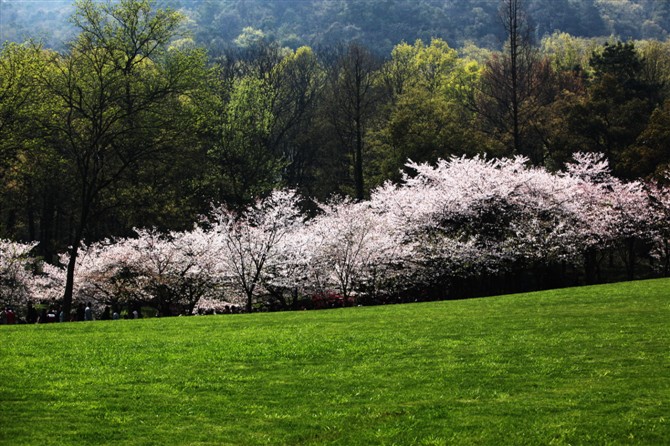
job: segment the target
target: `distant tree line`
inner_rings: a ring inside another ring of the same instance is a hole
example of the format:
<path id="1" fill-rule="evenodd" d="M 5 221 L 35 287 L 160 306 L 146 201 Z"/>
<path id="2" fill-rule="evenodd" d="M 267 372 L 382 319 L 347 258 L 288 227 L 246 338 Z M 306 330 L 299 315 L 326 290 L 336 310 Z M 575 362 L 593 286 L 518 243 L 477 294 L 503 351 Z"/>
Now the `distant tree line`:
<path id="1" fill-rule="evenodd" d="M 262 0 L 162 0 L 158 5 L 181 11 L 189 19 L 185 25 L 193 34 L 197 44 L 208 48 L 217 54 L 245 33 L 245 28 L 262 33 L 283 45 L 297 50 L 300 46 L 321 47 L 355 40 L 384 57 L 400 42 L 428 41 L 438 37 L 457 49 L 469 42 L 497 51 L 506 37 L 499 20 L 499 2 L 495 0 L 284 0 L 280 1 Z M 670 7 L 665 0 L 526 0 L 525 8 L 533 18 L 533 37 L 538 40 L 557 31 L 580 37 L 616 36 L 621 39 L 666 39 L 670 30 Z M 0 39 L 21 42 L 28 36 L 43 38 L 49 47 L 59 49 L 78 31 L 68 20 L 75 8 L 76 0 L 36 1 L 4 0 L 0 6 L 2 17 Z"/>
<path id="2" fill-rule="evenodd" d="M 471 45 L 456 50 L 440 39 L 396 44 L 386 58 L 359 41 L 315 49 L 304 45 L 293 49 L 252 28 L 236 38 L 236 44 L 208 54 L 183 28 L 187 16 L 175 10 L 158 8 L 151 0 L 124 0 L 112 3 L 78 2 L 71 20 L 77 31 L 62 51 L 52 50 L 34 42 L 4 44 L 0 53 L 0 238 L 37 243 L 35 253 L 54 265 L 65 251 L 67 267 L 64 306 L 69 310 L 74 293 L 77 260 L 82 243 L 133 235 L 133 228 L 153 228 L 162 232 L 187 230 L 217 202 L 239 210 L 276 189 L 290 188 L 321 201 L 338 194 L 361 202 L 386 181 L 403 182 L 414 170 L 406 162 L 431 163 L 454 156 L 523 157 L 532 165 L 559 173 L 576 152 L 604 153 L 617 179 L 665 182 L 668 164 L 670 43 L 663 41 L 598 41 L 556 32 L 536 42 L 527 5 L 517 0 L 505 0 L 496 5 L 507 44 L 498 52 Z"/>

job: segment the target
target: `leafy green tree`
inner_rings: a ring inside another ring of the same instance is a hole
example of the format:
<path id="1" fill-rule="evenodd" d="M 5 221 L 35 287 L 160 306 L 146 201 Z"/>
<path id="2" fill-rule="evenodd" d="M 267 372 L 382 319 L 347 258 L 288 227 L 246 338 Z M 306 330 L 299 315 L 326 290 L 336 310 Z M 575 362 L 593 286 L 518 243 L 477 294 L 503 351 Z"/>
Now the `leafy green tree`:
<path id="1" fill-rule="evenodd" d="M 7 138 L 11 133 L 11 128 L 25 120 L 25 110 L 36 100 L 37 96 L 35 77 L 41 68 L 42 60 L 40 56 L 41 50 L 39 45 L 31 43 L 20 44 L 5 42 L 0 50 L 0 133 Z"/>
<path id="2" fill-rule="evenodd" d="M 598 49 L 602 44 L 596 39 L 587 39 L 576 37 L 568 33 L 556 31 L 550 35 L 545 36 L 541 41 L 540 52 L 543 56 L 549 59 L 554 70 L 559 72 L 572 71 L 585 75 L 589 67 L 589 60 L 594 51 Z"/>
<path id="3" fill-rule="evenodd" d="M 61 170 L 58 158 L 48 144 L 45 133 L 39 124 L 49 114 L 48 105 L 49 101 L 44 95 L 38 80 L 51 70 L 47 63 L 49 53 L 36 44 L 28 42 L 24 44 L 5 44 L 0 55 L 0 235 L 14 239 L 37 240 L 41 242 L 35 250 L 50 261 L 55 251 L 54 242 L 58 237 L 57 231 L 58 225 L 52 220 L 60 201 L 62 188 L 58 187 Z"/>
<path id="4" fill-rule="evenodd" d="M 201 123 L 209 153 L 216 167 L 211 176 L 217 198 L 234 206 L 244 206 L 258 195 L 262 195 L 281 184 L 299 185 L 303 181 L 312 150 L 307 135 L 310 131 L 315 102 L 323 84 L 323 75 L 314 52 L 310 48 L 302 47 L 295 51 L 278 48 L 273 42 L 261 42 L 248 52 L 229 53 L 215 68 L 210 83 L 210 97 L 203 102 Z"/>
<path id="5" fill-rule="evenodd" d="M 202 54 L 196 51 L 188 54 L 167 47 L 176 36 L 183 19 L 179 13 L 169 10 L 156 9 L 151 0 L 123 0 L 117 3 L 96 3 L 91 0 L 78 1 L 73 21 L 80 33 L 66 54 L 55 54 L 51 62 L 54 68 L 53 75 L 42 78 L 44 90 L 54 99 L 51 105 L 52 120 L 45 124 L 58 151 L 71 183 L 72 226 L 63 306 L 67 314 L 71 306 L 76 261 L 80 244 L 90 233 L 102 210 L 105 195 L 126 178 L 129 171 L 146 160 L 160 155 L 176 132 L 184 131 L 173 126 L 179 121 L 176 112 L 181 109 L 181 96 L 190 88 L 195 70 L 202 62 Z"/>
<path id="6" fill-rule="evenodd" d="M 608 158 L 617 176 L 627 178 L 633 177 L 636 170 L 630 163 L 635 161 L 628 152 L 647 125 L 650 116 L 656 106 L 658 96 L 658 87 L 645 82 L 643 75 L 643 63 L 632 42 L 611 44 L 606 44 L 600 52 L 595 52 L 589 61 L 594 74 L 588 88 L 588 94 L 570 109 L 567 119 L 566 131 L 573 135 L 573 151 L 592 151 L 604 153 Z"/>
<path id="7" fill-rule="evenodd" d="M 652 99 L 655 103 L 661 104 L 666 98 L 670 97 L 670 42 L 666 41 L 647 40 L 636 43 L 638 52 L 642 62 L 640 76 L 643 83 L 651 87 Z"/>
<path id="8" fill-rule="evenodd" d="M 315 165 L 315 148 L 309 137 L 314 124 L 316 105 L 324 90 L 325 75 L 317 56 L 310 47 L 302 47 L 287 53 L 271 72 L 270 81 L 273 92 L 271 103 L 274 120 L 272 126 L 270 143 L 274 152 L 280 154 L 284 164 L 282 175 L 285 183 L 293 187 L 303 187 Z"/>
<path id="9" fill-rule="evenodd" d="M 668 182 L 668 174 L 670 170 L 670 101 L 666 100 L 662 107 L 656 108 L 649 119 L 649 123 L 638 137 L 635 143 L 625 151 L 622 161 L 632 177 L 649 177 L 664 183 Z"/>
<path id="10" fill-rule="evenodd" d="M 376 184 L 389 179 L 398 180 L 402 169 L 408 159 L 418 162 L 431 162 L 454 155 L 473 154 L 482 149 L 485 144 L 474 129 L 473 123 L 474 115 L 467 108 L 467 96 L 472 95 L 480 74 L 480 66 L 475 62 L 463 58 L 443 40 L 435 39 L 428 46 L 419 40 L 414 45 L 400 44 L 394 48 L 391 59 L 381 68 L 380 81 L 386 92 L 385 110 L 378 119 L 380 123 L 370 137 L 371 150 L 374 154 Z"/>
<path id="11" fill-rule="evenodd" d="M 5 218 L 0 223 L 0 231 L 10 235 L 14 231 L 15 219 L 12 215 L 14 211 L 8 204 L 10 195 L 16 190 L 18 184 L 15 177 L 19 170 L 17 168 L 20 163 L 22 144 L 19 135 L 30 126 L 30 109 L 35 106 L 38 97 L 35 78 L 41 69 L 40 47 L 30 44 L 21 45 L 12 43 L 5 43 L 0 51 L 0 188 L 3 198 L 0 202 L 0 215 L 4 214 Z"/>
<path id="12" fill-rule="evenodd" d="M 262 81 L 252 77 L 244 77 L 234 81 L 228 102 L 222 104 L 221 122 L 213 130 L 219 139 L 210 149 L 210 156 L 216 163 L 215 181 L 218 186 L 218 199 L 234 206 L 241 206 L 251 201 L 255 196 L 267 192 L 277 186 L 280 180 L 281 160 L 268 149 L 268 145 L 273 117 L 270 105 L 270 90 Z"/>

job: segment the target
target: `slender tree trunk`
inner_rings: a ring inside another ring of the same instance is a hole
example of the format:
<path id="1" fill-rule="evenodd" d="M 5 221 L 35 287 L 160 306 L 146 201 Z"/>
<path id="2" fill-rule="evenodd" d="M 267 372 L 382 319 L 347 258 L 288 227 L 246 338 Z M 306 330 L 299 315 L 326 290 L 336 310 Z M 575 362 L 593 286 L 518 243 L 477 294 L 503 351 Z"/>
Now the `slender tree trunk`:
<path id="1" fill-rule="evenodd" d="M 597 251 L 593 248 L 588 248 L 584 255 L 584 260 L 585 284 L 595 284 L 597 280 Z"/>
<path id="2" fill-rule="evenodd" d="M 519 38 L 519 30 L 518 17 L 519 13 L 517 0 L 509 0 L 508 7 L 509 29 L 509 51 L 511 76 L 510 78 L 513 138 L 513 147 L 515 155 L 521 153 L 519 117 L 519 70 L 518 66 Z"/>
<path id="3" fill-rule="evenodd" d="M 67 267 L 66 274 L 66 282 L 63 300 L 62 310 L 65 316 L 64 321 L 69 321 L 69 318 L 72 307 L 74 280 L 75 269 L 78 253 L 79 242 L 77 242 L 71 246 L 69 252 L 70 256 Z"/>
<path id="4" fill-rule="evenodd" d="M 355 68 L 355 118 L 355 140 L 354 169 L 354 175 L 356 194 L 356 199 L 360 201 L 364 199 L 363 169 L 362 165 L 363 139 L 362 117 L 363 111 L 363 100 L 362 96 L 364 87 L 363 82 L 364 82 L 362 68 L 358 62 Z"/>
<path id="5" fill-rule="evenodd" d="M 72 306 L 74 286 L 74 277 L 79 248 L 84 237 L 84 233 L 88 224 L 88 218 L 91 208 L 92 198 L 92 194 L 87 193 L 89 190 L 85 185 L 82 190 L 81 212 L 78 225 L 71 243 L 69 250 L 70 256 L 67 267 L 65 291 L 63 297 L 62 309 L 68 321 Z"/>
<path id="6" fill-rule="evenodd" d="M 356 199 L 360 201 L 364 199 L 364 187 L 362 159 L 363 145 L 362 126 L 360 117 L 357 117 L 356 122 L 356 137 L 355 160 L 355 170 L 354 174 L 356 191 Z"/>
<path id="7" fill-rule="evenodd" d="M 635 246 L 635 239 L 632 238 L 626 241 L 627 247 L 627 255 L 628 259 L 627 266 L 627 277 L 630 281 L 634 280 L 635 276 L 636 257 Z"/>
<path id="8" fill-rule="evenodd" d="M 246 309 L 247 313 L 251 313 L 253 308 L 252 309 L 253 299 L 253 292 L 251 292 L 247 291 L 247 296 Z"/>

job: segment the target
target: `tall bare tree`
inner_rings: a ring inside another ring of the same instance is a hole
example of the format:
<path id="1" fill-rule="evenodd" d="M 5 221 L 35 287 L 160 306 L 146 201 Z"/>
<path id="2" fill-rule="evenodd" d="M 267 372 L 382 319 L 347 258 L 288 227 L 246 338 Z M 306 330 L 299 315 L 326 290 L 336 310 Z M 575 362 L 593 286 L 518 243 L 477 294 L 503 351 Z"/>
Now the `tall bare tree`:
<path id="1" fill-rule="evenodd" d="M 549 64 L 543 62 L 533 44 L 532 37 L 533 33 L 525 7 L 525 0 L 501 0 L 500 18 L 507 37 L 503 51 L 493 56 L 487 63 L 482 80 L 481 92 L 477 108 L 489 131 L 504 143 L 508 154 L 516 154 L 528 156 L 532 161 L 538 164 L 542 162 L 542 154 L 536 143 L 530 141 L 533 120 L 542 106 L 546 104 L 547 81 L 551 78 L 551 69 Z"/>
<path id="2" fill-rule="evenodd" d="M 329 68 L 329 83 L 332 105 L 330 109 L 330 117 L 331 123 L 336 132 L 342 147 L 351 154 L 355 194 L 356 200 L 363 200 L 365 192 L 365 184 L 363 176 L 363 160 L 365 140 L 365 135 L 379 97 L 379 91 L 374 79 L 381 64 L 381 60 L 365 47 L 356 43 L 352 43 L 346 47 L 340 50 Z"/>

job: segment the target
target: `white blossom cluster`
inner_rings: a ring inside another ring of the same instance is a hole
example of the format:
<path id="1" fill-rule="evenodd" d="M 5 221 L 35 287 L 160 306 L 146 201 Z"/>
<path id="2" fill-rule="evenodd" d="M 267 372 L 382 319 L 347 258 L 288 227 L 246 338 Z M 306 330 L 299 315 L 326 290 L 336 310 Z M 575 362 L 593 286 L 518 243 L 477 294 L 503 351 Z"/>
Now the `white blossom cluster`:
<path id="1" fill-rule="evenodd" d="M 93 303 L 99 307 L 140 301 L 160 310 L 178 306 L 190 312 L 200 308 L 221 308 L 224 304 L 237 305 L 251 309 L 256 303 L 272 300 L 288 306 L 299 298 L 328 290 L 350 300 L 414 289 L 459 278 L 503 272 L 515 265 L 547 264 L 561 262 L 579 265 L 587 253 L 610 248 L 628 240 L 643 240 L 655 245 L 654 254 L 662 263 L 670 264 L 670 194 L 666 189 L 615 179 L 599 155 L 579 153 L 564 172 L 553 173 L 541 168 L 529 167 L 526 159 L 455 158 L 432 165 L 409 162 L 402 184 L 387 184 L 373 191 L 369 200 L 358 202 L 342 198 L 318 204 L 319 212 L 309 219 L 301 211 L 301 198 L 292 190 L 277 191 L 240 213 L 220 206 L 189 231 L 164 233 L 138 228 L 136 237 L 101 241 L 82 247 L 77 259 L 74 300 Z M 64 287 L 64 271 L 44 265 L 38 272 L 29 254 L 35 244 L 0 242 L 0 291 L 3 302 L 20 302 L 30 299 L 55 299 Z"/>

